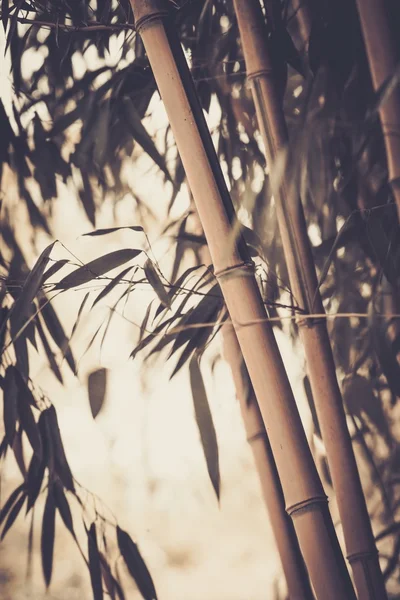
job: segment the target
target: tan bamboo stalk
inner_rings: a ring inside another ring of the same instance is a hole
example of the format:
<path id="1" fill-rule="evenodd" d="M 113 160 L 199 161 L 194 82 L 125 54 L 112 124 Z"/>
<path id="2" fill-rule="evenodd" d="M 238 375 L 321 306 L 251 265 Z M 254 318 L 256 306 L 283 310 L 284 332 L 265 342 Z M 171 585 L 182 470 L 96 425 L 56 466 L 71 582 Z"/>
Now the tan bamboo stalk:
<path id="1" fill-rule="evenodd" d="M 221 330 L 223 345 L 223 355 L 231 370 L 235 388 L 236 396 L 239 402 L 247 440 L 251 448 L 265 503 L 270 521 L 287 586 L 289 600 L 313 600 L 314 596 L 292 521 L 285 510 L 285 502 L 282 488 L 265 427 L 256 398 L 252 393 L 249 398 L 249 391 L 243 377 L 243 358 L 235 331 L 231 324 L 225 323 Z M 200 253 L 201 260 L 206 264 L 211 264 L 211 257 L 207 246 L 204 246 Z M 196 234 L 204 234 L 197 214 L 195 214 Z"/>
<path id="2" fill-rule="evenodd" d="M 298 319 L 301 340 L 304 346 L 309 376 L 336 496 L 343 529 L 348 560 L 351 564 L 359 600 L 383 600 L 387 597 L 373 534 L 351 441 L 347 426 L 343 402 L 336 375 L 335 366 L 325 320 Z M 282 149 L 287 145 L 288 137 L 282 106 L 275 85 L 259 0 L 233 0 L 242 41 L 248 79 L 251 83 L 258 121 L 265 145 L 269 164 L 273 164 Z M 284 178 L 275 196 L 277 215 L 292 291 L 298 304 L 309 314 L 323 314 L 324 310 L 318 287 L 316 274 L 301 201 L 297 194 L 289 196 L 287 183 Z"/>
<path id="3" fill-rule="evenodd" d="M 131 0 L 137 30 L 141 36 L 162 98 L 167 112 L 207 241 L 214 267 L 243 355 L 268 434 L 285 497 L 286 509 L 292 519 L 314 590 L 318 600 L 354 600 L 355 594 L 340 548 L 329 511 L 326 497 L 314 464 L 290 385 L 254 274 L 254 265 L 249 259 L 246 245 L 241 236 L 234 245 L 227 243 L 231 236 L 234 211 L 195 90 L 181 47 L 169 19 L 165 4 L 156 0 Z"/>
<path id="4" fill-rule="evenodd" d="M 384 0 L 357 0 L 358 11 L 374 89 L 377 91 L 388 78 L 394 74 L 397 64 L 397 57 L 394 48 L 393 36 L 389 24 L 389 20 Z M 379 112 L 385 145 L 388 166 L 389 180 L 397 206 L 398 215 L 400 219 L 400 90 L 398 85 L 382 103 L 380 107 Z"/>

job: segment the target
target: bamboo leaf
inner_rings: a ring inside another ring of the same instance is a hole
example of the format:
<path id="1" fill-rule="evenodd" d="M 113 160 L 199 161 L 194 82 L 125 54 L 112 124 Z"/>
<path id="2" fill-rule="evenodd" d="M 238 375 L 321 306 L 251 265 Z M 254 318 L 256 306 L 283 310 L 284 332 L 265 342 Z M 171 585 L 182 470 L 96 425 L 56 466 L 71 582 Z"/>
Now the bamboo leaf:
<path id="1" fill-rule="evenodd" d="M 8 367 L 5 375 L 4 388 L 4 412 L 3 416 L 4 420 L 5 434 L 8 443 L 11 447 L 13 442 L 16 428 L 17 416 L 17 403 L 18 389 L 13 367 Z"/>
<path id="2" fill-rule="evenodd" d="M 45 470 L 45 460 L 39 460 L 35 454 L 33 454 L 28 470 L 26 482 L 28 499 L 27 506 L 27 514 L 35 503 L 40 493 L 43 481 Z"/>
<path id="3" fill-rule="evenodd" d="M 157 600 L 157 596 L 153 581 L 145 563 L 139 551 L 138 547 L 132 540 L 128 533 L 117 526 L 117 540 L 119 549 L 130 574 L 135 581 L 138 588 L 144 599 L 145 600 Z"/>
<path id="4" fill-rule="evenodd" d="M 22 492 L 23 494 L 25 489 L 25 485 L 26 484 L 22 483 L 12 492 L 2 508 L 0 512 L 0 525 L 3 523 L 9 512 L 14 505 Z"/>
<path id="5" fill-rule="evenodd" d="M 13 326 L 14 336 L 18 333 L 25 319 L 31 308 L 32 302 L 36 296 L 43 282 L 44 272 L 49 261 L 49 257 L 55 243 L 54 241 L 53 243 L 46 247 L 37 260 L 35 265 L 27 277 L 24 284 L 20 295 L 14 305 L 12 310 Z"/>
<path id="6" fill-rule="evenodd" d="M 310 382 L 308 376 L 303 377 L 303 384 L 306 395 L 308 402 L 312 418 L 315 432 L 321 439 L 322 437 L 318 419 L 316 411 L 315 404 L 311 388 Z"/>
<path id="7" fill-rule="evenodd" d="M 114 289 L 133 267 L 131 266 L 122 271 L 106 285 L 104 289 L 102 290 L 94 301 L 92 307 L 94 306 Z"/>
<path id="8" fill-rule="evenodd" d="M 51 440 L 54 451 L 55 468 L 63 484 L 66 489 L 73 492 L 75 488 L 74 487 L 73 477 L 66 457 L 64 447 L 62 441 L 56 412 L 54 406 L 52 405 L 44 411 L 49 427 L 51 434 Z"/>
<path id="9" fill-rule="evenodd" d="M 89 401 L 92 414 L 93 418 L 95 419 L 101 410 L 104 403 L 105 396 L 106 392 L 107 374 L 107 370 L 103 368 L 95 371 L 90 374 L 88 380 L 88 387 Z"/>
<path id="10" fill-rule="evenodd" d="M 78 311 L 77 317 L 72 329 L 72 330 L 70 338 L 71 340 L 79 324 L 84 308 L 88 299 L 90 295 L 90 292 L 87 292 L 82 302 Z"/>
<path id="11" fill-rule="evenodd" d="M 93 596 L 94 600 L 103 600 L 103 591 L 100 558 L 97 541 L 96 528 L 95 524 L 93 521 L 88 532 L 88 545 L 89 567 Z"/>
<path id="12" fill-rule="evenodd" d="M 124 112 L 126 116 L 128 127 L 129 127 L 133 137 L 140 145 L 143 149 L 164 173 L 169 181 L 172 181 L 172 179 L 165 162 L 164 158 L 161 156 L 156 147 L 153 140 L 145 128 L 131 98 L 125 97 L 123 101 Z"/>
<path id="13" fill-rule="evenodd" d="M 41 539 L 41 551 L 43 572 L 46 584 L 46 587 L 49 587 L 51 581 L 53 565 L 54 544 L 55 532 L 55 505 L 53 491 L 52 487 L 49 487 L 43 517 Z"/>
<path id="14" fill-rule="evenodd" d="M 54 485 L 54 495 L 56 507 L 58 510 L 65 526 L 70 532 L 75 539 L 75 531 L 74 531 L 72 515 L 69 504 L 63 489 L 61 485 L 57 481 Z"/>
<path id="15" fill-rule="evenodd" d="M 400 366 L 395 355 L 392 353 L 390 341 L 388 339 L 385 327 L 380 320 L 376 318 L 372 300 L 369 305 L 368 314 L 369 312 L 369 324 L 372 344 L 381 367 L 382 371 L 386 378 L 389 386 L 394 395 L 400 397 Z"/>
<path id="16" fill-rule="evenodd" d="M 15 459 L 20 470 L 21 474 L 25 480 L 27 475 L 25 463 L 22 443 L 22 439 L 23 431 L 22 427 L 19 428 L 15 435 L 12 447 Z"/>
<path id="17" fill-rule="evenodd" d="M 89 236 L 93 237 L 96 236 L 100 236 L 109 234 L 118 231 L 122 230 L 127 229 L 137 232 L 144 232 L 144 231 L 143 227 L 139 226 L 119 226 L 121 227 L 117 227 L 102 229 L 97 229 L 91 232 L 82 235 L 82 237 Z"/>
<path id="18" fill-rule="evenodd" d="M 220 496 L 220 481 L 219 454 L 216 433 L 207 397 L 204 383 L 200 368 L 198 357 L 194 356 L 190 362 L 189 368 L 192 393 L 193 398 L 196 422 L 199 430 L 201 442 L 205 458 L 210 479 L 219 502 Z"/>
<path id="19" fill-rule="evenodd" d="M 11 510 L 5 523 L 0 539 L 3 540 L 8 531 L 11 527 L 15 521 L 19 514 L 26 498 L 25 492 L 23 492 L 22 496 L 16 501 Z"/>
<path id="20" fill-rule="evenodd" d="M 35 404 L 33 396 L 26 384 L 20 376 L 17 380 L 18 384 L 18 410 L 21 426 L 26 433 L 29 441 L 34 452 L 40 460 L 42 457 L 42 446 L 40 432 L 34 417 L 31 406 Z"/>
<path id="21" fill-rule="evenodd" d="M 67 362 L 72 372 L 76 375 L 76 363 L 70 347 L 69 341 L 66 335 L 62 325 L 52 305 L 47 300 L 43 294 L 39 301 L 42 316 L 51 335 Z"/>
<path id="22" fill-rule="evenodd" d="M 43 283 L 60 270 L 62 267 L 70 262 L 68 259 L 60 259 L 62 260 L 55 261 L 45 272 L 43 276 Z"/>
<path id="23" fill-rule="evenodd" d="M 112 252 L 90 262 L 84 265 L 62 279 L 56 286 L 57 289 L 69 289 L 89 282 L 98 277 L 138 256 L 143 251 L 135 249 L 125 249 Z"/>
<path id="24" fill-rule="evenodd" d="M 37 321 L 37 329 L 40 338 L 42 342 L 43 348 L 47 357 L 50 367 L 57 378 L 63 384 L 63 378 L 59 367 L 52 351 L 49 344 L 39 318 Z"/>
<path id="25" fill-rule="evenodd" d="M 156 293 L 162 304 L 166 307 L 170 308 L 170 299 L 164 286 L 151 260 L 147 260 L 144 269 L 145 275 L 148 281 Z"/>

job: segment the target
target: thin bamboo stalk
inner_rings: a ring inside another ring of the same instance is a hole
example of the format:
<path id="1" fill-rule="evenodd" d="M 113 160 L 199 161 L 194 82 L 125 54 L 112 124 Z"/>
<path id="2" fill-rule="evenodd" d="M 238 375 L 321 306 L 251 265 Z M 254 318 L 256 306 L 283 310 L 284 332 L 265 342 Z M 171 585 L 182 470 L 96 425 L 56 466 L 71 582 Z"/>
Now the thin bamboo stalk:
<path id="1" fill-rule="evenodd" d="M 265 503 L 270 521 L 287 586 L 289 600 L 313 600 L 314 596 L 292 521 L 285 510 L 285 502 L 282 488 L 263 420 L 254 393 L 249 392 L 243 378 L 243 358 L 235 331 L 231 324 L 225 323 L 221 330 L 223 345 L 223 355 L 232 373 L 236 395 L 239 403 L 247 440 L 251 448 Z M 201 260 L 206 264 L 211 264 L 211 257 L 207 246 L 203 246 L 200 254 Z M 196 214 L 197 227 L 196 234 L 204 234 Z"/>
<path id="2" fill-rule="evenodd" d="M 394 49 L 393 37 L 389 24 L 389 19 L 385 7 L 386 3 L 381 0 L 356 0 L 373 85 L 375 90 L 379 90 L 383 83 L 395 72 L 398 58 Z M 398 215 L 400 219 L 400 90 L 398 85 L 382 103 L 380 107 L 379 112 L 384 139 L 388 166 L 389 180 L 397 206 Z"/>
<path id="3" fill-rule="evenodd" d="M 283 363 L 254 275 L 254 266 L 249 257 L 246 244 L 241 236 L 228 248 L 227 243 L 231 236 L 234 211 L 186 62 L 181 46 L 170 21 L 164 4 L 156 0 L 131 0 L 137 30 L 141 36 L 162 98 L 166 109 L 206 237 L 214 267 L 249 373 L 267 431 L 284 493 L 287 511 L 291 516 L 310 577 L 318 600 L 354 600 L 355 595 L 328 509 L 327 499 L 315 467 Z"/>
<path id="4" fill-rule="evenodd" d="M 387 598 L 384 582 L 379 563 L 378 555 L 347 424 L 342 398 L 337 379 L 334 361 L 325 319 L 311 321 L 298 319 L 300 335 L 305 351 L 308 371 L 335 492 L 343 529 L 348 560 L 351 564 L 359 600 L 379 600 Z M 287 145 L 288 137 L 283 110 L 276 88 L 265 32 L 262 11 L 258 0 L 234 0 L 245 60 L 248 78 L 251 83 L 258 121 L 266 149 L 269 165 L 273 164 L 279 154 Z M 277 215 L 292 291 L 297 302 L 308 314 L 325 314 L 318 288 L 317 279 L 301 201 L 297 193 L 289 195 L 289 187 L 284 178 L 275 196 Z"/>

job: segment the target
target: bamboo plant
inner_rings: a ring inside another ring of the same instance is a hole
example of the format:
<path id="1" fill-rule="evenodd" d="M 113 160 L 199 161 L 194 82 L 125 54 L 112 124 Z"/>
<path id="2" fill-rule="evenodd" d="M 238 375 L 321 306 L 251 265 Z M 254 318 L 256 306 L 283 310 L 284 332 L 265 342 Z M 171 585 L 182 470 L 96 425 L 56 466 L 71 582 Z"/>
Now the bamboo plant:
<path id="1" fill-rule="evenodd" d="M 299 333 L 304 347 L 308 371 L 318 417 L 325 446 L 344 534 L 347 556 L 352 568 L 359 600 L 375 600 L 387 598 L 377 551 L 350 436 L 347 426 L 343 402 L 336 375 L 336 371 L 320 294 L 301 201 L 297 193 L 284 176 L 274 192 L 278 222 L 293 295 L 305 315 L 298 318 Z M 251 85 L 259 126 L 265 145 L 269 166 L 273 164 L 287 146 L 288 137 L 283 109 L 275 81 L 266 35 L 263 16 L 259 0 L 233 0 L 240 32 L 248 79 Z M 307 317 L 316 313 L 320 318 L 312 319 Z"/>
<path id="2" fill-rule="evenodd" d="M 385 3 L 380 0 L 357 0 L 357 5 L 373 86 L 376 91 L 380 90 L 384 83 L 388 81 L 395 73 L 398 58 L 394 49 L 393 39 L 389 24 L 389 18 L 385 8 Z M 397 84 L 394 89 L 390 89 L 380 103 L 379 111 L 386 152 L 389 180 L 397 207 L 397 211 L 400 219 L 400 91 Z"/>
<path id="3" fill-rule="evenodd" d="M 248 390 L 248 386 L 243 377 L 243 358 L 234 328 L 229 323 L 225 323 L 222 327 L 221 331 L 223 343 L 223 355 L 232 373 L 236 395 L 239 403 L 247 440 L 251 448 L 264 500 L 270 520 L 271 525 L 287 586 L 289 600 L 313 600 L 314 596 L 311 588 L 309 579 L 292 521 L 285 511 L 285 502 L 281 484 L 264 424 L 257 401 L 252 390 Z M 208 247 L 204 246 L 200 252 L 200 258 L 206 264 L 210 264 L 211 258 Z M 196 234 L 204 235 L 197 214 L 195 215 L 197 223 Z"/>
<path id="4" fill-rule="evenodd" d="M 164 103 L 207 241 L 214 267 L 243 355 L 266 428 L 282 486 L 287 512 L 291 516 L 314 590 L 318 600 L 355 599 L 355 594 L 340 547 L 329 511 L 327 500 L 312 457 L 291 388 L 254 274 L 254 266 L 249 257 L 246 244 L 240 235 L 233 244 L 229 244 L 235 217 L 233 207 L 183 52 L 168 14 L 168 7 L 162 2 L 143 0 L 131 0 L 137 30 L 142 39 L 162 98 Z"/>

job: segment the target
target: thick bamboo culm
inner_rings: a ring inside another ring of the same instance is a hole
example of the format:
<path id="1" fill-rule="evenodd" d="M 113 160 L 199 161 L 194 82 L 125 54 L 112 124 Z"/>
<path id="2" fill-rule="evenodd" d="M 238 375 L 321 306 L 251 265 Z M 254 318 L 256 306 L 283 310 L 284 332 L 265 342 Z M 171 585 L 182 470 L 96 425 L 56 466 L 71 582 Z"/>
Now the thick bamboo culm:
<path id="1" fill-rule="evenodd" d="M 384 82 L 396 72 L 398 57 L 394 49 L 393 34 L 390 29 L 389 19 L 386 9 L 386 3 L 382 0 L 357 0 L 358 11 L 373 85 L 377 92 Z M 387 98 L 382 101 L 379 111 L 387 158 L 389 180 L 397 207 L 397 211 L 400 219 L 400 90 L 398 84 Z"/>
<path id="2" fill-rule="evenodd" d="M 248 390 L 243 378 L 243 358 L 234 328 L 229 323 L 225 323 L 221 330 L 223 342 L 223 356 L 231 370 L 237 399 L 238 399 L 247 439 L 253 454 L 254 462 L 271 525 L 287 586 L 289 600 L 313 600 L 314 596 L 292 521 L 285 510 L 285 501 L 280 481 L 264 424 L 257 401 L 252 390 Z M 211 257 L 207 246 L 204 246 L 200 253 L 201 260 L 206 264 L 211 264 Z M 196 234 L 200 235 L 204 234 L 196 213 L 197 228 Z"/>
<path id="3" fill-rule="evenodd" d="M 333 356 L 325 320 L 299 320 L 299 332 L 305 351 L 308 372 L 336 496 L 343 529 L 348 560 L 351 564 L 359 600 L 383 600 L 387 597 L 374 538 L 346 420 L 342 397 L 337 380 Z M 266 149 L 269 164 L 273 165 L 280 151 L 287 146 L 288 136 L 281 102 L 276 90 L 268 48 L 262 11 L 258 0 L 234 0 L 248 78 L 251 83 L 258 121 Z M 290 195 L 287 183 L 284 176 L 279 189 L 274 195 L 278 220 L 292 291 L 297 303 L 308 313 L 324 314 L 301 201 L 296 192 Z"/>
<path id="4" fill-rule="evenodd" d="M 162 98 L 164 103 L 207 241 L 216 274 L 218 278 L 227 308 L 237 336 L 266 428 L 285 497 L 286 509 L 292 518 L 303 556 L 318 600 L 355 600 L 355 595 L 328 508 L 327 499 L 315 467 L 288 379 L 254 274 L 254 265 L 249 259 L 246 245 L 241 235 L 235 244 L 229 244 L 232 234 L 232 226 L 235 217 L 233 208 L 181 46 L 169 19 L 165 4 L 155 1 L 131 0 L 137 30 L 141 36 Z"/>

